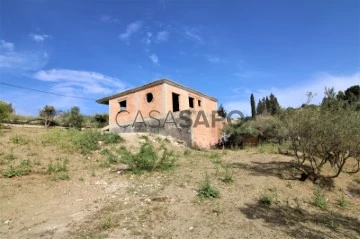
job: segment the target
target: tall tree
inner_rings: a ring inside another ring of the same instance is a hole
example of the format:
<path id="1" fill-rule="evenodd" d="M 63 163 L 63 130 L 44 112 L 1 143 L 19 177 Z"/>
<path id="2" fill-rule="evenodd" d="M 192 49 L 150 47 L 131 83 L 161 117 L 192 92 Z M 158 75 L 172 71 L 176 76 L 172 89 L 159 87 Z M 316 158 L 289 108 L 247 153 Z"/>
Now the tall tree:
<path id="1" fill-rule="evenodd" d="M 256 118 L 256 114 L 255 101 L 254 96 L 252 93 L 250 97 L 251 110 L 252 118 L 254 119 Z"/>
<path id="2" fill-rule="evenodd" d="M 266 96 L 265 100 L 265 104 L 266 112 L 269 113 L 270 113 L 271 106 L 270 101 L 268 96 Z"/>
<path id="3" fill-rule="evenodd" d="M 274 94 L 271 93 L 269 97 L 269 106 L 268 111 L 271 115 L 275 115 L 275 114 L 279 113 L 280 110 L 280 106 L 277 99 Z"/>
<path id="4" fill-rule="evenodd" d="M 218 115 L 224 118 L 226 118 L 227 114 L 226 110 L 225 109 L 221 103 L 220 105 L 217 112 L 218 112 Z"/>

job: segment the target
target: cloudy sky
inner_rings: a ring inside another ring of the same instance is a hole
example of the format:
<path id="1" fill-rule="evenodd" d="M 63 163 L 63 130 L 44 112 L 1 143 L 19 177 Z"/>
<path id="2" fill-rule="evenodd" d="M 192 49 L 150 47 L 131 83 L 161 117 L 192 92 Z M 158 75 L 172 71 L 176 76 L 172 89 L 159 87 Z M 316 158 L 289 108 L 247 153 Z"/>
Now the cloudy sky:
<path id="1" fill-rule="evenodd" d="M 76 105 L 80 107 L 82 112 L 88 114 L 107 112 L 107 107 L 98 104 L 93 100 L 162 78 L 168 78 L 217 98 L 227 110 L 238 109 L 249 115 L 250 109 L 249 100 L 250 94 L 254 93 L 256 100 L 273 92 L 282 106 L 298 106 L 306 101 L 306 93 L 310 91 L 316 94 L 313 103 L 321 101 L 325 87 L 333 87 L 337 90 L 343 90 L 354 84 L 360 84 L 360 2 L 356 0 L 303 0 L 299 1 L 271 0 L 232 1 L 228 0 L 124 1 L 46 0 L 0 0 L 0 82 L 79 98 L 56 96 L 0 84 L 0 100 L 12 102 L 18 114 L 36 114 L 46 103 L 64 110 Z"/>

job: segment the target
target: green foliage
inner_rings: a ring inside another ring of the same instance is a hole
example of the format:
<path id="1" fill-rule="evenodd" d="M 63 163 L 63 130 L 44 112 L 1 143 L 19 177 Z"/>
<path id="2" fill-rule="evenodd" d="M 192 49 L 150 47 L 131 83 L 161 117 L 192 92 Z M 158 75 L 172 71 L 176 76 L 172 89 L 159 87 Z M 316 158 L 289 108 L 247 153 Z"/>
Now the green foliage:
<path id="1" fill-rule="evenodd" d="M 95 122 L 96 126 L 96 127 L 101 128 L 106 126 L 107 124 L 108 126 L 109 120 L 109 115 L 106 113 L 102 113 L 104 114 L 96 114 L 92 117 L 92 121 Z"/>
<path id="2" fill-rule="evenodd" d="M 256 120 L 255 121 L 251 121 L 250 125 L 254 128 L 257 129 L 261 136 L 264 140 L 275 139 L 280 143 L 280 142 L 288 137 L 288 129 L 286 128 L 284 123 L 278 118 L 273 116 L 267 115 L 268 116 L 260 115 L 256 118 Z"/>
<path id="3" fill-rule="evenodd" d="M 226 118 L 227 114 L 227 113 L 223 105 L 221 103 L 217 111 L 217 112 L 220 117 Z"/>
<path id="4" fill-rule="evenodd" d="M 320 188 L 317 187 L 315 190 L 314 194 L 313 205 L 321 209 L 326 209 L 328 205 L 327 202 L 328 201 L 324 194 L 323 193 Z"/>
<path id="5" fill-rule="evenodd" d="M 189 149 L 185 149 L 183 153 L 184 156 L 190 156 L 192 151 Z"/>
<path id="6" fill-rule="evenodd" d="M 349 108 L 335 108 L 323 106 L 321 107 L 306 107 L 290 112 L 285 117 L 286 124 L 288 129 L 293 149 L 297 159 L 298 166 L 309 175 L 314 175 L 315 180 L 321 176 L 332 178 L 337 177 L 344 169 L 345 163 L 349 161 L 355 161 L 355 165 L 357 165 L 357 169 L 354 169 L 355 172 L 359 170 L 360 150 L 360 129 L 359 125 L 360 119 L 360 111 L 355 111 Z M 327 164 L 333 168 L 334 173 L 323 175 L 322 167 Z"/>
<path id="7" fill-rule="evenodd" d="M 0 101 L 0 124 L 3 120 L 7 119 L 14 110 L 13 111 L 12 105 L 2 101 Z"/>
<path id="8" fill-rule="evenodd" d="M 14 144 L 25 145 L 29 143 L 30 141 L 30 140 L 26 135 L 16 134 L 18 135 L 11 136 L 10 139 Z"/>
<path id="9" fill-rule="evenodd" d="M 271 206 L 273 204 L 278 202 L 278 198 L 277 189 L 275 188 L 271 188 L 266 190 L 265 190 L 261 195 L 258 202 L 259 202 L 260 205 L 267 206 Z"/>
<path id="10" fill-rule="evenodd" d="M 121 147 L 118 151 L 120 158 L 120 162 L 125 164 L 129 166 L 129 170 L 135 173 L 138 173 L 144 171 L 167 170 L 171 169 L 174 165 L 178 157 L 173 151 L 169 151 L 164 145 L 161 148 L 162 153 L 157 154 L 155 148 L 148 142 L 146 142 L 141 145 L 139 152 L 135 153 L 128 151 L 125 147 Z"/>
<path id="11" fill-rule="evenodd" d="M 3 172 L 3 176 L 9 178 L 26 175 L 30 173 L 31 171 L 32 166 L 30 161 L 28 160 L 23 160 L 18 166 L 14 167 L 11 164 L 10 168 Z"/>
<path id="12" fill-rule="evenodd" d="M 105 144 L 111 144 L 120 143 L 125 141 L 119 134 L 112 132 L 108 133 L 106 133 L 102 135 L 100 139 L 104 141 Z"/>
<path id="13" fill-rule="evenodd" d="M 197 192 L 199 193 L 197 195 L 201 198 L 207 198 L 205 199 L 214 198 L 218 198 L 220 197 L 220 193 L 218 189 L 217 189 L 212 186 L 211 186 L 209 178 L 207 174 L 206 173 L 205 179 L 200 186 L 200 187 Z"/>
<path id="14" fill-rule="evenodd" d="M 224 167 L 225 171 L 224 176 L 222 179 L 223 182 L 229 184 L 233 182 L 234 181 L 233 178 L 233 171 L 231 167 L 227 166 Z"/>
<path id="15" fill-rule="evenodd" d="M 39 113 L 40 118 L 44 121 L 44 123 L 45 127 L 51 126 L 49 125 L 53 122 L 55 115 L 56 117 L 57 112 L 54 106 L 45 105 L 44 107 Z"/>
<path id="16" fill-rule="evenodd" d="M 58 174 L 58 178 L 61 180 L 70 180 L 70 176 L 69 176 L 68 172 L 62 172 L 62 174 L 61 172 L 59 176 Z"/>
<path id="17" fill-rule="evenodd" d="M 261 101 L 259 100 L 257 107 L 256 112 L 258 115 L 262 114 L 266 114 L 275 115 L 279 113 L 281 108 L 275 95 L 271 93 L 270 96 L 263 97 Z"/>

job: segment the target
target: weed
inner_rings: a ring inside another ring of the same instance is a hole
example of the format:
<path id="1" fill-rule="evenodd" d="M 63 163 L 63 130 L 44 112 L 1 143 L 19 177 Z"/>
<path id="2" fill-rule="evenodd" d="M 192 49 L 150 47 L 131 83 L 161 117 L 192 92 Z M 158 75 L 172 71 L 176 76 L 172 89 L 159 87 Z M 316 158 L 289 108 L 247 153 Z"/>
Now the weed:
<path id="1" fill-rule="evenodd" d="M 9 153 L 6 154 L 4 158 L 8 160 L 8 161 L 12 161 L 16 158 L 14 154 L 12 148 L 9 152 Z"/>
<path id="2" fill-rule="evenodd" d="M 271 188 L 266 190 L 261 194 L 261 195 L 258 202 L 259 202 L 260 205 L 267 206 L 271 206 L 273 204 L 278 202 L 277 188 Z"/>
<path id="3" fill-rule="evenodd" d="M 191 150 L 189 149 L 185 149 L 183 153 L 184 156 L 190 156 L 191 154 Z"/>
<path id="4" fill-rule="evenodd" d="M 213 163 L 218 164 L 222 163 L 221 162 L 221 155 L 217 152 L 212 152 L 209 156 L 209 157 Z"/>
<path id="5" fill-rule="evenodd" d="M 327 208 L 327 204 L 328 200 L 327 199 L 323 193 L 320 188 L 317 187 L 315 190 L 314 194 L 313 205 L 321 209 L 325 209 Z"/>
<path id="6" fill-rule="evenodd" d="M 342 194 L 338 201 L 338 207 L 343 208 L 347 208 L 349 207 L 349 203 L 346 199 L 344 194 Z"/>
<path id="7" fill-rule="evenodd" d="M 129 170 L 133 172 L 133 173 L 137 173 L 143 171 L 166 170 L 171 169 L 174 165 L 178 157 L 173 151 L 169 151 L 164 145 L 160 149 L 162 150 L 162 154 L 158 155 L 155 150 L 152 144 L 145 142 L 141 147 L 138 153 L 133 153 L 129 151 L 123 146 L 117 151 L 120 156 L 120 162 L 125 164 L 129 166 Z"/>
<path id="8" fill-rule="evenodd" d="M 220 193 L 218 189 L 217 189 L 212 186 L 211 186 L 209 178 L 207 174 L 206 174 L 204 182 L 201 185 L 197 192 L 199 193 L 197 195 L 201 198 L 218 198 L 220 197 Z"/>
<path id="9" fill-rule="evenodd" d="M 9 178 L 26 175 L 30 173 L 31 172 L 31 168 L 32 166 L 30 161 L 28 160 L 23 160 L 18 166 L 14 167 L 11 165 L 9 169 L 7 169 L 4 173 L 3 171 L 3 176 Z"/>
<path id="10" fill-rule="evenodd" d="M 61 180 L 70 180 L 70 176 L 69 176 L 68 172 L 64 172 L 60 173 L 61 174 L 57 177 Z"/>
<path id="11" fill-rule="evenodd" d="M 48 165 L 47 173 L 50 174 L 58 172 L 66 172 L 67 170 L 68 159 L 64 158 L 66 159 L 57 158 L 55 164 L 52 163 L 52 160 Z"/>
<path id="12" fill-rule="evenodd" d="M 28 136 L 17 134 L 19 135 L 15 135 L 10 138 L 11 141 L 15 144 L 24 145 L 28 144 L 30 140 L 26 137 Z"/>
<path id="13" fill-rule="evenodd" d="M 102 230 L 107 230 L 111 228 L 115 227 L 119 224 L 118 223 L 111 215 L 108 215 L 102 219 L 101 225 L 100 225 Z"/>
<path id="14" fill-rule="evenodd" d="M 224 177 L 222 179 L 223 182 L 229 184 L 233 182 L 233 169 L 232 171 L 231 167 L 227 166 L 223 168 L 225 169 Z"/>
<path id="15" fill-rule="evenodd" d="M 125 141 L 120 135 L 113 132 L 111 132 L 109 133 L 103 134 L 100 139 L 100 140 L 104 141 L 104 144 L 111 144 L 120 143 Z"/>
<path id="16" fill-rule="evenodd" d="M 276 144 L 271 143 L 268 143 L 264 144 L 260 144 L 257 148 L 258 153 L 265 153 L 274 154 L 278 153 L 278 145 Z"/>

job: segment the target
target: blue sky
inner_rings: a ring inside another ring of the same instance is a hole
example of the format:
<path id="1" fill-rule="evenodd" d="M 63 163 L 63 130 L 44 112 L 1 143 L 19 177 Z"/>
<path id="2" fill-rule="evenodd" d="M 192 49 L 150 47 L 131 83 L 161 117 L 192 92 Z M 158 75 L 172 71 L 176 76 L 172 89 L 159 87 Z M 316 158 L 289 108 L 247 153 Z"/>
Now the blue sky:
<path id="1" fill-rule="evenodd" d="M 317 94 L 312 103 L 320 102 L 325 86 L 343 90 L 354 84 L 360 84 L 360 1 L 355 0 L 321 1 L 306 0 L 298 1 L 284 0 L 220 1 L 214 0 L 154 1 L 36 0 L 0 0 L 0 82 L 66 95 L 96 99 L 161 78 L 168 78 L 217 98 L 228 110 L 237 109 L 249 114 L 250 110 L 249 97 L 252 92 L 257 100 L 273 91 L 282 106 L 298 106 L 306 101 L 306 93 L 310 91 Z M 18 114 L 35 114 L 47 103 L 65 111 L 75 105 L 80 107 L 83 113 L 89 114 L 107 112 L 107 107 L 90 100 L 53 96 L 27 90 L 0 85 L 0 100 L 12 102 Z"/>

